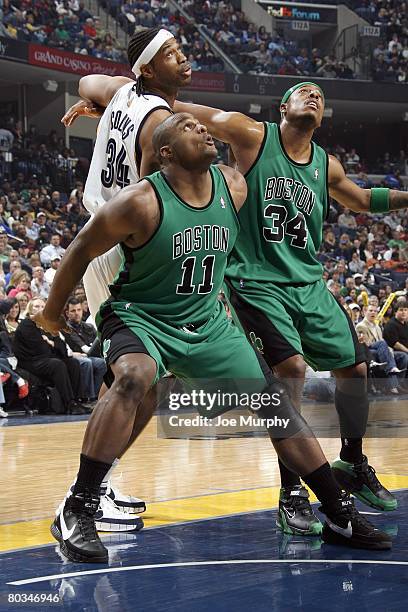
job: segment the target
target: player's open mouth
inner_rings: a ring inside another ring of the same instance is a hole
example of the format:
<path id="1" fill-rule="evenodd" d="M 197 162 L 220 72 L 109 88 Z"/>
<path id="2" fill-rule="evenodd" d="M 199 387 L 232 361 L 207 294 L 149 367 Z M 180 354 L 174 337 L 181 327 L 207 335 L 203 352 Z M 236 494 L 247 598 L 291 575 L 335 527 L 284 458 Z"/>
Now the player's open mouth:
<path id="1" fill-rule="evenodd" d="M 211 136 L 207 136 L 205 139 L 205 144 L 207 144 L 209 146 L 214 146 L 214 142 Z"/>
<path id="2" fill-rule="evenodd" d="M 318 106 L 316 102 L 312 101 L 308 101 L 306 105 L 311 108 L 315 108 L 313 109 L 318 110 Z"/>
<path id="3" fill-rule="evenodd" d="M 181 72 L 181 74 L 184 76 L 190 76 L 192 72 L 190 63 L 186 67 L 185 66 Z"/>

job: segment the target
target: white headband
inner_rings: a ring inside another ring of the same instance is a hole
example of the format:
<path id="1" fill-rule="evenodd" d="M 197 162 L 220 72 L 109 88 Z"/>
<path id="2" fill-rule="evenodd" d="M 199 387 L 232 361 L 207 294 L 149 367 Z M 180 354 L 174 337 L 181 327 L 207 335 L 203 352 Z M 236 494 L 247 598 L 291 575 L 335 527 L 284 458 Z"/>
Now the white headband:
<path id="1" fill-rule="evenodd" d="M 170 32 L 164 29 L 160 29 L 159 31 L 152 40 L 147 46 L 139 57 L 131 69 L 137 78 L 141 75 L 140 69 L 142 65 L 145 65 L 149 63 L 167 40 L 175 37 Z"/>

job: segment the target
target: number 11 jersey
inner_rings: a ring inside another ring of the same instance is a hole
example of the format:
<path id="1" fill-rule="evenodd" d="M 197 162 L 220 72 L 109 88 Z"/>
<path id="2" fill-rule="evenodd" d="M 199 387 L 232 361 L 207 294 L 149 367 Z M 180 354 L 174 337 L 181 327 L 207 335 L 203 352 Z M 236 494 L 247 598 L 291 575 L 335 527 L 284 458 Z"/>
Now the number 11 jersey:
<path id="1" fill-rule="evenodd" d="M 311 157 L 307 163 L 297 163 L 288 156 L 283 146 L 279 126 L 275 123 L 265 123 L 265 136 L 257 158 L 245 177 L 248 187 L 248 197 L 239 214 L 241 230 L 231 256 L 226 276 L 232 280 L 234 285 L 240 283 L 241 287 L 252 280 L 259 282 L 270 282 L 287 285 L 312 283 L 322 278 L 322 267 L 317 258 L 317 252 L 322 240 L 323 224 L 327 215 L 329 203 L 327 180 L 328 170 L 328 157 L 326 152 L 319 146 L 312 142 Z"/>
<path id="2" fill-rule="evenodd" d="M 116 93 L 107 107 L 100 121 L 92 159 L 84 191 L 84 207 L 92 214 L 96 213 L 99 207 L 116 195 L 123 187 L 137 182 L 140 178 L 140 171 L 141 151 L 139 141 L 141 131 L 148 117 L 155 111 L 161 109 L 172 111 L 166 101 L 159 96 L 151 94 L 136 95 L 134 82 L 122 86 Z"/>
<path id="3" fill-rule="evenodd" d="M 127 303 L 143 317 L 150 317 L 178 326 L 207 321 L 217 310 L 217 297 L 223 283 L 227 260 L 239 232 L 239 223 L 233 200 L 222 171 L 216 166 L 210 166 L 212 189 L 210 201 L 201 208 L 193 207 L 183 200 L 173 189 L 162 171 L 145 177 L 154 189 L 160 209 L 161 220 L 154 234 L 143 246 L 133 249 L 121 243 L 123 264 L 110 289 L 114 301 Z"/>

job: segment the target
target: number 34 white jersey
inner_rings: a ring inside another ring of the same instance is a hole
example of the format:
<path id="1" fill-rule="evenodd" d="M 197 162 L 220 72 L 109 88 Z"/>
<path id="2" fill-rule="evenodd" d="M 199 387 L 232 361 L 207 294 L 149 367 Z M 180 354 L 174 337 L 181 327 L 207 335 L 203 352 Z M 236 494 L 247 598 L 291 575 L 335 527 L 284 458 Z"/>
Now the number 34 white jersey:
<path id="1" fill-rule="evenodd" d="M 140 133 L 145 122 L 152 112 L 159 109 L 171 110 L 166 101 L 157 95 L 149 94 L 137 96 L 134 90 L 134 83 L 129 83 L 120 88 L 111 100 L 100 121 L 96 140 L 87 180 L 85 185 L 83 202 L 86 209 L 92 214 L 96 213 L 99 207 L 116 195 L 122 188 L 139 180 L 139 166 L 141 158 L 141 152 L 139 143 Z"/>

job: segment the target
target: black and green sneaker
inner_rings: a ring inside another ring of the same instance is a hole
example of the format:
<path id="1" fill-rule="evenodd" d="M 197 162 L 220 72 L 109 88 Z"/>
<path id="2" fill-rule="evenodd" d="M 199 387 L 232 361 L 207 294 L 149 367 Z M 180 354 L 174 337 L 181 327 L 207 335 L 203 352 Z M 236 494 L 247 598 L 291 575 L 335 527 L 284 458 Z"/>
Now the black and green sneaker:
<path id="1" fill-rule="evenodd" d="M 346 491 L 352 494 L 362 502 L 369 506 L 378 510 L 387 511 L 392 511 L 396 509 L 398 504 L 396 499 L 380 482 L 376 475 L 374 468 L 369 465 L 366 456 L 363 456 L 363 462 L 356 464 L 346 462 L 340 459 L 336 459 L 331 466 L 335 477 L 340 486 Z"/>
<path id="2" fill-rule="evenodd" d="M 322 538 L 324 543 L 370 550 L 388 550 L 392 548 L 392 540 L 389 534 L 380 530 L 373 525 L 361 514 L 357 510 L 354 506 L 353 501 L 348 494 L 343 492 L 341 496 L 329 507 L 322 506 L 318 509 L 326 515 L 326 520 L 323 527 Z"/>
<path id="3" fill-rule="evenodd" d="M 322 524 L 314 514 L 309 501 L 309 494 L 306 488 L 301 485 L 280 489 L 279 509 L 276 524 L 285 534 L 294 535 L 312 535 L 319 536 L 322 532 Z"/>

